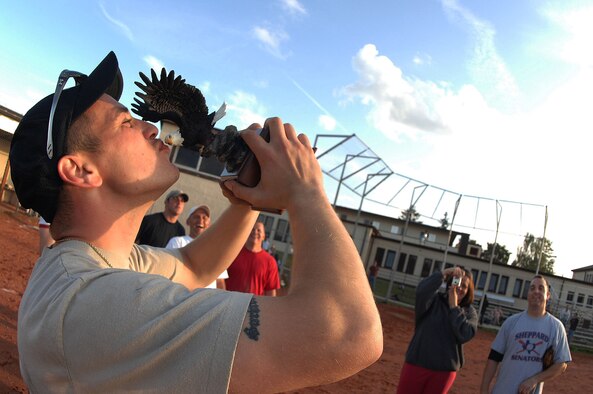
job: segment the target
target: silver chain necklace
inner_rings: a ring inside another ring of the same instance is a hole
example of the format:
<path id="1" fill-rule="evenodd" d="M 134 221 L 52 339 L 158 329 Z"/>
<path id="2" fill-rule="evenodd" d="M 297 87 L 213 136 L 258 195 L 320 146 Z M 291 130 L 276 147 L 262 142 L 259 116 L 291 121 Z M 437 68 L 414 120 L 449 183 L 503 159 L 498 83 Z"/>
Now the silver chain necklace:
<path id="1" fill-rule="evenodd" d="M 73 241 L 71 240 L 82 242 L 86 244 L 104 261 L 110 268 L 114 268 L 112 265 L 104 255 L 96 246 L 89 242 L 80 239 L 74 238 L 64 238 L 57 241 L 56 240 L 56 244 L 62 243 L 68 241 Z"/>

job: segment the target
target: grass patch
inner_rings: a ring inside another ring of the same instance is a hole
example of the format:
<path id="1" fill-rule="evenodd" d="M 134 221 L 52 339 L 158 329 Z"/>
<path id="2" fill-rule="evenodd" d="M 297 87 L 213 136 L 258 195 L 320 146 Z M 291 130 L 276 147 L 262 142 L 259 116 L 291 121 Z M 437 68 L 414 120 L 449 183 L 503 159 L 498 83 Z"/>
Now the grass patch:
<path id="1" fill-rule="evenodd" d="M 415 305 L 415 292 L 416 288 L 411 286 L 400 284 L 402 283 L 394 282 L 391 289 L 390 299 L 394 299 L 409 305 Z M 378 297 L 383 298 L 387 298 L 387 293 L 389 289 L 389 281 L 381 278 L 377 278 L 375 285 L 374 294 Z"/>

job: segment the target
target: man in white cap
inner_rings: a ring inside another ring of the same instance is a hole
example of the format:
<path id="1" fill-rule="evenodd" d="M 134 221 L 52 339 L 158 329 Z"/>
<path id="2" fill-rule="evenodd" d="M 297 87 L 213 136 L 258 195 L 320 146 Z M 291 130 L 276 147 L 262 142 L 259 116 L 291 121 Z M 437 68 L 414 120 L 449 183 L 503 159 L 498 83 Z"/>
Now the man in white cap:
<path id="1" fill-rule="evenodd" d="M 190 235 L 177 236 L 170 239 L 166 246 L 167 249 L 177 249 L 185 246 L 200 235 L 210 226 L 211 219 L 210 208 L 206 205 L 199 206 L 195 206 L 190 209 L 186 223 L 189 227 Z M 228 276 L 227 270 L 224 270 L 215 281 L 209 284 L 206 288 L 211 288 L 226 289 L 225 280 Z"/>
<path id="2" fill-rule="evenodd" d="M 136 243 L 158 247 L 165 247 L 168 241 L 173 237 L 185 235 L 185 228 L 179 223 L 178 219 L 184 210 L 185 204 L 189 199 L 188 195 L 180 190 L 172 190 L 166 197 L 164 202 L 165 208 L 163 212 L 158 212 L 150 215 L 146 215 L 143 219 L 137 236 Z"/>

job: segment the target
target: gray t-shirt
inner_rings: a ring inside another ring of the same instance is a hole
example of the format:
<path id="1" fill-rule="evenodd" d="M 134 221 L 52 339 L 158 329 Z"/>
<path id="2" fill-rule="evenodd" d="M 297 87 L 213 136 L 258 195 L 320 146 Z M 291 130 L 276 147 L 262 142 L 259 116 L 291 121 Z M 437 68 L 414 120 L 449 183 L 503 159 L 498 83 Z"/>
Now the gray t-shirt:
<path id="1" fill-rule="evenodd" d="M 34 268 L 19 308 L 18 329 L 18 344 L 22 375 L 31 392 L 189 392 L 223 393 L 227 391 L 234 354 L 244 318 L 252 295 L 208 289 L 201 289 L 191 292 L 181 285 L 172 282 L 182 261 L 179 251 L 134 245 L 128 261 L 119 261 L 101 251 L 115 268 L 109 268 L 92 248 L 80 241 L 66 241 L 44 251 Z"/>
<path id="2" fill-rule="evenodd" d="M 571 362 L 571 356 L 564 327 L 558 319 L 548 313 L 538 318 L 532 317 L 525 311 L 508 317 L 502 326 L 491 347 L 496 351 L 504 355 L 492 393 L 499 394 L 516 393 L 520 384 L 526 379 L 542 371 L 542 358 L 548 347 L 552 346 L 554 350 L 554 363 Z M 544 383 L 540 383 L 535 392 L 537 394 L 542 393 Z"/>

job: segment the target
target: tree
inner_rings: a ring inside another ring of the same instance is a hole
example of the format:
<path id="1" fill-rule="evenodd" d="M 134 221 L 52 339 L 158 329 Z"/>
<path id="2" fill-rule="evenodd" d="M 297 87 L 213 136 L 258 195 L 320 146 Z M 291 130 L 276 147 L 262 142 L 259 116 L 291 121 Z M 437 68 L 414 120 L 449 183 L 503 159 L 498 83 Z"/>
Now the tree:
<path id="1" fill-rule="evenodd" d="M 496 247 L 494 254 L 493 263 L 501 265 L 507 265 L 511 254 L 507 249 L 506 246 L 496 243 L 487 243 L 487 249 L 482 253 L 482 258 L 490 261 L 492 253 L 495 245 Z"/>
<path id="2" fill-rule="evenodd" d="M 541 263 L 539 269 L 539 273 L 545 273 L 554 274 L 553 266 L 555 262 L 553 254 L 552 244 L 550 240 L 543 238 L 536 238 L 533 234 L 527 233 L 524 240 L 523 246 L 519 247 L 517 251 L 517 256 L 512 265 L 536 271 L 540 256 L 540 252 L 543 250 L 541 257 Z"/>
<path id="3" fill-rule="evenodd" d="M 440 227 L 444 229 L 446 229 L 449 227 L 450 223 L 448 219 L 448 213 L 446 212 L 445 211 L 444 216 L 441 220 L 440 218 Z"/>
<path id="4" fill-rule="evenodd" d="M 421 215 L 416 210 L 414 206 L 411 206 L 409 209 L 403 210 L 399 218 L 399 219 L 404 220 L 408 220 L 408 216 L 409 217 L 409 221 L 415 223 L 422 223 L 419 219 Z"/>

